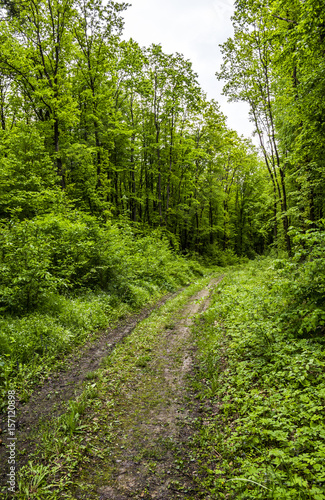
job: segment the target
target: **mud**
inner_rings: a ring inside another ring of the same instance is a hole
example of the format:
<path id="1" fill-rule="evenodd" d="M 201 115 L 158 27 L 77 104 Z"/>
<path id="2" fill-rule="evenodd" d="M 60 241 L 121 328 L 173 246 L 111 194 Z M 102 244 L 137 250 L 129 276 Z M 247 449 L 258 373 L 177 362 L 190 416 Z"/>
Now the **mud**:
<path id="1" fill-rule="evenodd" d="M 73 491 L 73 498 L 80 499 L 113 500 L 141 499 L 172 500 L 181 498 L 192 499 L 204 498 L 197 490 L 195 480 L 195 463 L 188 464 L 187 475 L 182 464 L 185 460 L 190 461 L 190 455 L 185 449 L 193 431 L 192 421 L 196 416 L 192 400 L 194 395 L 190 393 L 188 378 L 193 370 L 195 359 L 195 346 L 192 339 L 191 326 L 194 316 L 208 308 L 210 293 L 222 278 L 212 280 L 208 288 L 202 290 L 188 302 L 171 328 L 160 332 L 156 344 L 153 348 L 154 356 L 146 368 L 139 371 L 137 377 L 126 384 L 120 395 L 119 428 L 109 455 L 104 462 L 94 460 L 79 480 L 79 486 Z"/>
<path id="2" fill-rule="evenodd" d="M 60 415 L 65 412 L 67 401 L 76 397 L 82 392 L 82 384 L 85 380 L 88 373 L 94 371 L 100 366 L 102 359 L 106 357 L 122 339 L 131 333 L 138 323 L 150 315 L 153 310 L 160 307 L 168 300 L 176 294 L 168 294 L 152 306 L 144 309 L 139 313 L 120 321 L 116 327 L 101 332 L 96 336 L 96 340 L 89 341 L 82 348 L 78 348 L 78 352 L 66 357 L 64 370 L 52 374 L 51 378 L 41 385 L 36 387 L 29 401 L 25 404 L 21 404 L 17 400 L 16 435 L 16 449 L 19 450 L 18 469 L 26 463 L 30 454 L 35 448 L 38 435 L 38 429 L 40 422 Z M 0 485 L 5 485 L 7 481 L 7 456 L 6 449 L 3 444 L 0 448 L 0 462 L 1 466 L 0 479 Z M 7 423 L 4 415 L 0 415 L 0 427 L 4 432 Z M 7 434 L 3 432 L 1 436 L 5 443 Z"/>

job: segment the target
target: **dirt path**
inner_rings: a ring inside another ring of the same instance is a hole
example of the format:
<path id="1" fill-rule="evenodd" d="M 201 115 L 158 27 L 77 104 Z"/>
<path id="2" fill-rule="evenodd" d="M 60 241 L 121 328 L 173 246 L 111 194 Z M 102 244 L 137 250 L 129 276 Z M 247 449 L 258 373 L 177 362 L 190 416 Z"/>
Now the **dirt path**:
<path id="1" fill-rule="evenodd" d="M 126 320 L 115 328 L 106 331 L 66 360 L 65 369 L 37 389 L 28 403 L 18 408 L 17 450 L 20 490 L 19 499 L 57 500 L 62 499 L 105 500 L 150 499 L 165 500 L 206 498 L 196 488 L 194 477 L 196 466 L 188 445 L 193 429 L 192 421 L 196 416 L 188 377 L 193 370 L 195 347 L 190 329 L 194 316 L 208 308 L 210 293 L 223 277 L 209 281 L 207 276 L 180 292 L 166 297 L 153 306 Z M 3 445 L 0 449 L 0 463 L 4 463 L 0 473 L 0 484 L 6 484 L 6 451 Z M 67 409 L 67 400 L 73 400 L 72 405 L 83 405 L 84 411 Z"/>
<path id="2" fill-rule="evenodd" d="M 121 389 L 118 408 L 118 429 L 105 461 L 94 459 L 84 470 L 80 469 L 81 476 L 71 498 L 105 500 L 149 499 L 170 500 L 179 498 L 194 499 L 202 498 L 190 476 L 184 476 L 182 465 L 184 458 L 182 451 L 190 437 L 191 427 L 188 423 L 194 417 L 193 406 L 188 403 L 192 396 L 189 392 L 187 378 L 191 372 L 195 353 L 190 327 L 194 316 L 208 307 L 210 291 L 223 279 L 219 278 L 212 281 L 209 286 L 196 294 L 176 317 L 175 322 L 159 333 L 156 343 L 153 347 L 154 354 L 149 362 L 130 380 Z"/>
<path id="3" fill-rule="evenodd" d="M 131 333 L 138 323 L 149 316 L 153 310 L 160 307 L 174 295 L 169 294 L 150 307 L 145 308 L 139 313 L 120 321 L 116 327 L 103 331 L 95 341 L 90 341 L 75 353 L 66 358 L 63 369 L 56 373 L 41 386 L 35 388 L 34 393 L 27 404 L 18 404 L 16 426 L 17 449 L 24 452 L 19 459 L 18 468 L 26 463 L 37 442 L 39 423 L 49 418 L 57 417 L 66 411 L 66 402 L 81 393 L 83 389 L 82 385 L 88 373 L 97 369 L 103 358 L 107 356 L 122 339 Z M 0 484 L 5 485 L 7 480 L 7 456 L 5 446 L 0 446 Z M 0 428 L 6 429 L 7 418 L 0 415 Z M 6 434 L 2 434 L 4 441 Z"/>

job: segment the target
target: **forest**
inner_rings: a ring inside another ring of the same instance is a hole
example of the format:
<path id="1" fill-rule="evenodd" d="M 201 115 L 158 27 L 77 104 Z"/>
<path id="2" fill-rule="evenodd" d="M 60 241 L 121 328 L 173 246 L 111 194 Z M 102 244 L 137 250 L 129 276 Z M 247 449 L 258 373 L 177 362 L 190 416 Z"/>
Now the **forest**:
<path id="1" fill-rule="evenodd" d="M 135 40 L 123 40 L 123 13 L 129 4 L 100 0 L 0 0 L 0 412 L 5 413 L 8 390 L 16 390 L 21 405 L 28 402 L 36 385 L 41 383 L 97 332 L 185 287 L 207 286 L 207 277 L 217 274 L 225 278 L 213 293 L 210 306 L 193 327 L 199 367 L 194 389 L 213 408 L 212 400 L 223 406 L 219 413 L 208 412 L 202 425 L 195 430 L 190 452 L 198 464 L 193 479 L 196 489 L 185 498 L 300 499 L 325 500 L 324 363 L 325 303 L 325 22 L 323 1 L 315 0 L 236 0 L 233 18 L 234 35 L 222 44 L 223 65 L 216 69 L 216 78 L 224 82 L 224 93 L 230 101 L 248 103 L 259 146 L 230 129 L 217 101 L 208 99 L 189 60 L 181 53 L 165 54 L 160 44 L 142 48 Z M 95 496 L 75 496 L 51 466 L 52 455 L 44 455 L 37 473 L 31 464 L 23 466 L 16 498 L 100 498 Z M 83 411 L 69 406 L 74 425 L 61 424 L 66 450 L 75 447 Z M 78 470 L 84 451 L 62 466 L 71 475 Z M 268 412 L 271 407 L 278 413 L 276 426 Z M 256 398 L 264 398 L 259 407 Z"/>

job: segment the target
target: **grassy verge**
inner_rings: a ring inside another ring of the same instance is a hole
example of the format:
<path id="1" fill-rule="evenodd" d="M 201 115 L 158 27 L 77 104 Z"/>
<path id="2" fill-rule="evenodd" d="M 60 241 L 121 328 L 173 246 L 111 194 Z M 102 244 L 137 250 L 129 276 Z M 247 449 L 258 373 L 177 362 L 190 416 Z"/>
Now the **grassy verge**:
<path id="1" fill-rule="evenodd" d="M 112 441 L 120 425 L 119 417 L 121 398 L 121 388 L 131 380 L 137 378 L 138 371 L 144 368 L 155 351 L 155 343 L 159 341 L 159 332 L 173 322 L 173 317 L 195 293 L 206 286 L 211 278 L 205 277 L 195 282 L 139 324 L 129 337 L 119 344 L 103 363 L 102 368 L 93 373 L 88 374 L 83 393 L 78 399 L 70 402 L 65 413 L 57 421 L 43 424 L 34 437 L 39 443 L 35 453 L 29 457 L 29 463 L 20 470 L 18 477 L 18 491 L 16 497 L 20 499 L 38 499 L 75 498 L 73 493 L 75 486 L 79 481 L 76 473 L 86 475 L 89 467 L 93 474 L 94 462 L 98 464 L 98 470 L 105 469 L 105 458 L 109 456 Z"/>
<path id="2" fill-rule="evenodd" d="M 18 394 L 19 401 L 23 403 L 28 400 L 36 383 L 42 383 L 53 370 L 59 369 L 64 362 L 65 357 L 74 349 L 83 344 L 88 340 L 97 338 L 95 332 L 115 323 L 119 319 L 132 312 L 136 309 L 128 304 L 115 302 L 109 294 L 105 293 L 95 294 L 90 292 L 79 297 L 70 299 L 62 296 L 53 296 L 52 300 L 47 304 L 47 311 L 37 311 L 23 317 L 0 318 L 0 323 L 2 336 L 7 339 L 12 350 L 7 356 L 2 366 L 0 381 L 0 410 L 5 407 L 7 391 L 15 389 Z M 157 299 L 163 292 L 152 294 L 151 301 Z"/>
<path id="3" fill-rule="evenodd" d="M 218 499 L 235 499 L 325 500 L 325 432 L 323 423 L 325 415 L 325 365 L 324 337 L 310 335 L 305 338 L 285 329 L 281 316 L 290 299 L 280 285 L 281 273 L 274 268 L 271 261 L 265 260 L 229 272 L 214 296 L 210 307 L 196 327 L 196 335 L 200 356 L 200 375 L 195 383 L 204 408 L 203 416 L 199 421 L 196 436 L 192 444 L 201 467 L 199 476 L 201 490 L 205 492 L 205 498 Z"/>

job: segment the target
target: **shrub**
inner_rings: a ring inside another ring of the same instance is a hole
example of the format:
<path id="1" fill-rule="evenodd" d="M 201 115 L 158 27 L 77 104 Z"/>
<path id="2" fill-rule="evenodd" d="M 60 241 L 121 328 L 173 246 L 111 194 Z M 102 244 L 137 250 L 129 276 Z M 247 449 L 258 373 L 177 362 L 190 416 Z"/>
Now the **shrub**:
<path id="1" fill-rule="evenodd" d="M 196 273 L 202 272 L 198 266 L 190 265 L 185 259 L 178 256 L 172 251 L 166 238 L 161 239 L 156 235 L 135 235 L 131 227 L 127 226 L 123 230 L 109 223 L 102 225 L 92 216 L 74 211 L 63 214 L 50 214 L 35 218 L 31 221 L 15 222 L 1 230 L 0 251 L 0 268 L 1 272 L 0 285 L 0 303 L 4 311 L 20 314 L 42 306 L 51 293 L 57 291 L 64 293 L 69 290 L 75 292 L 87 289 L 108 291 L 126 301 L 136 303 L 140 301 L 135 297 L 140 291 L 133 287 L 143 287 L 148 291 L 157 286 L 161 289 L 172 290 L 190 281 Z"/>
<path id="2" fill-rule="evenodd" d="M 57 289 L 58 285 L 63 283 L 59 276 L 55 276 L 50 270 L 51 256 L 51 243 L 40 229 L 37 223 L 33 221 L 25 221 L 21 223 L 15 222 L 6 228 L 2 227 L 0 233 L 0 307 L 4 310 L 11 312 L 21 313 L 28 311 L 41 304 L 46 298 L 49 292 L 53 292 Z"/>
<path id="3" fill-rule="evenodd" d="M 312 229 L 303 234 L 301 233 L 296 234 L 294 238 L 295 248 L 295 255 L 293 261 L 287 261 L 277 262 L 276 268 L 283 268 L 279 271 L 280 279 L 276 287 L 287 299 L 287 305 L 281 316 L 283 325 L 292 333 L 297 336 L 304 337 L 308 337 L 318 335 L 324 335 L 325 329 L 325 296 L 324 292 L 325 288 L 325 231 Z"/>

